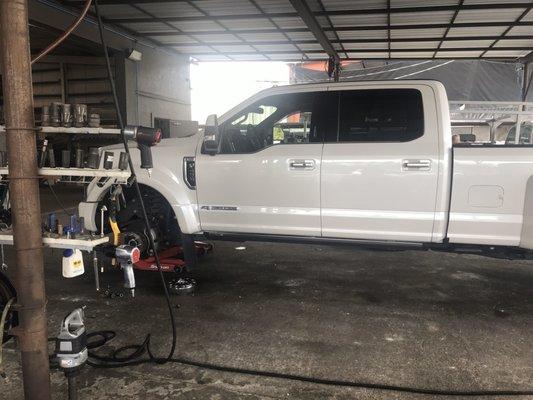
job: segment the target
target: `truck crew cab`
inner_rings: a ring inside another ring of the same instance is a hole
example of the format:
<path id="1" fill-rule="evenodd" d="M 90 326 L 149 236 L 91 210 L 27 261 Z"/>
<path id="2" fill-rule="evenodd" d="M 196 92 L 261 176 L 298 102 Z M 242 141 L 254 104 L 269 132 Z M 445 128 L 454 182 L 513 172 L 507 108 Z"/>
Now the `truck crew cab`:
<path id="1" fill-rule="evenodd" d="M 448 99 L 443 85 L 435 81 L 376 81 L 308 84 L 276 87 L 260 92 L 220 117 L 209 117 L 204 131 L 185 138 L 166 139 L 153 149 L 154 168 L 150 171 L 137 169 L 139 181 L 143 186 L 157 241 L 162 248 L 178 241 L 181 234 L 224 238 L 295 241 L 351 242 L 361 244 L 431 248 L 448 250 L 485 251 L 495 254 L 526 253 L 533 245 L 533 150 L 529 145 L 452 144 Z M 104 182 L 96 180 L 90 184 L 86 202 L 80 204 L 80 213 L 90 230 L 98 230 L 100 206 L 107 201 L 114 180 Z M 117 216 L 122 230 L 139 244 L 145 236 L 131 191 L 125 188 L 126 203 Z M 133 162 L 139 164 L 138 152 L 132 152 Z M 122 147 L 114 146 L 104 150 L 119 152 Z"/>

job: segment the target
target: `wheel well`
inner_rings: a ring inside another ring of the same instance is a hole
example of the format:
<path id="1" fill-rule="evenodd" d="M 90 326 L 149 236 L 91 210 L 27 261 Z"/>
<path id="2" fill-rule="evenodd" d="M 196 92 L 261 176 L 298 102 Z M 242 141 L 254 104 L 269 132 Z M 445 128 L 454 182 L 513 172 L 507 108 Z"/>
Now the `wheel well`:
<path id="1" fill-rule="evenodd" d="M 147 185 L 139 184 L 149 222 L 157 245 L 159 249 L 164 249 L 180 243 L 181 233 L 177 219 L 174 211 L 164 196 L 158 191 Z M 146 230 L 142 215 L 142 211 L 135 188 L 123 186 L 123 196 L 118 196 L 118 200 L 114 202 L 111 198 L 111 194 L 109 191 L 100 203 L 99 208 L 104 205 L 109 210 L 117 205 L 116 219 L 121 232 L 121 237 L 123 241 L 128 238 L 128 234 L 142 236 L 146 236 Z M 107 210 L 104 220 L 104 232 L 110 232 L 110 228 L 108 220 L 109 215 Z M 100 229 L 100 221 L 97 215 L 96 222 L 98 229 Z M 143 247 L 148 248 L 145 242 Z"/>

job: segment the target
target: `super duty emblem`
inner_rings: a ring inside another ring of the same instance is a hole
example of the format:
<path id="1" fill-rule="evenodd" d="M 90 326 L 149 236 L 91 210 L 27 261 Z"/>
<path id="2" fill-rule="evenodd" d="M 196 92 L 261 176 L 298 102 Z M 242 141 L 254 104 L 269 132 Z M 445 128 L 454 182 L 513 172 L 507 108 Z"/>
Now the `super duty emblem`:
<path id="1" fill-rule="evenodd" d="M 201 210 L 214 211 L 238 211 L 238 207 L 234 206 L 201 206 Z"/>

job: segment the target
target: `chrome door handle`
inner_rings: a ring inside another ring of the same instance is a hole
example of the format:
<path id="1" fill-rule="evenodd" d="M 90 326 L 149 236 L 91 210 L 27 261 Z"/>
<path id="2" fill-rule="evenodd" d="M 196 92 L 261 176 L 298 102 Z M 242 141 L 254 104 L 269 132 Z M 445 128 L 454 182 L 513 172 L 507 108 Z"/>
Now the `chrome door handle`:
<path id="1" fill-rule="evenodd" d="M 298 159 L 300 160 L 289 160 L 289 165 L 290 169 L 304 169 L 311 170 L 315 168 L 315 161 L 313 160 L 302 160 Z"/>
<path id="2" fill-rule="evenodd" d="M 291 168 L 305 168 L 305 161 L 291 161 L 289 165 L 290 165 Z"/>
<path id="3" fill-rule="evenodd" d="M 426 159 L 422 160 L 416 160 L 411 159 L 407 160 L 403 160 L 402 163 L 402 170 L 406 170 L 408 171 L 412 170 L 417 171 L 427 171 L 431 170 L 431 160 Z"/>

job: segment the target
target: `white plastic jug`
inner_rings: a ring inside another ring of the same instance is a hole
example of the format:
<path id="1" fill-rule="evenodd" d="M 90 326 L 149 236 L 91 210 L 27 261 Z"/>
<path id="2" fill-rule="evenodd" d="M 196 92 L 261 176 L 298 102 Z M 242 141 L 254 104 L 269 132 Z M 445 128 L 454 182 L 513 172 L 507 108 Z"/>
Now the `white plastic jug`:
<path id="1" fill-rule="evenodd" d="M 79 249 L 67 249 L 63 252 L 62 267 L 62 273 L 64 278 L 70 278 L 78 276 L 84 274 L 84 265 L 82 253 Z"/>

